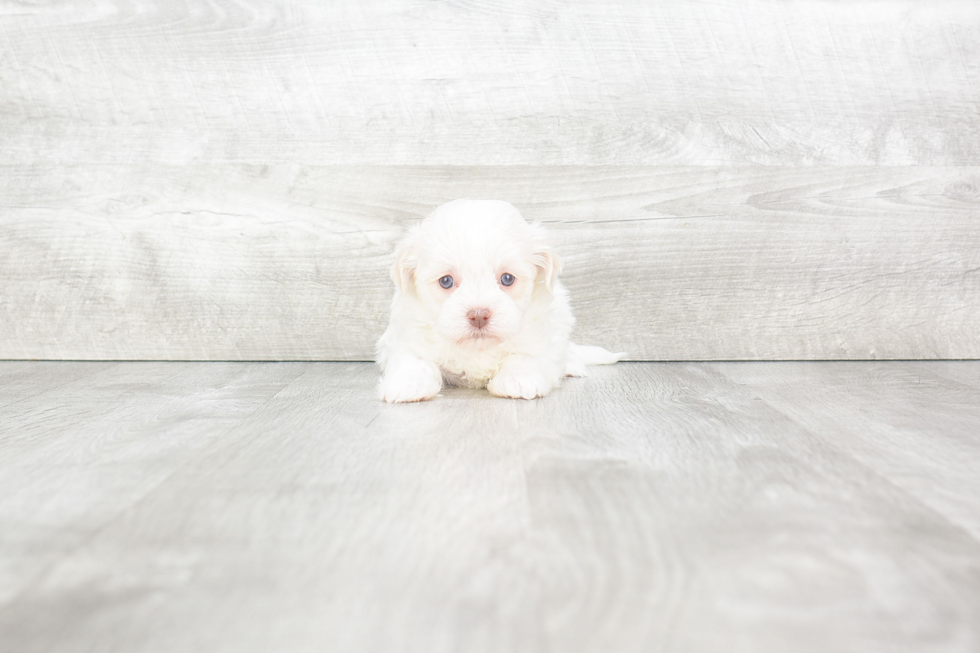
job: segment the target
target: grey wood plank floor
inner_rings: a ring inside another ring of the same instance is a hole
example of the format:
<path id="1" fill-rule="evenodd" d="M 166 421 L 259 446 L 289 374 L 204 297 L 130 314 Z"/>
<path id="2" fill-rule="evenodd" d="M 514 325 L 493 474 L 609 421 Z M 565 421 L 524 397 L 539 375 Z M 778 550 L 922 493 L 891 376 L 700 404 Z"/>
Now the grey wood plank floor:
<path id="1" fill-rule="evenodd" d="M 636 363 L 594 369 L 591 378 L 569 380 L 552 396 L 532 403 L 494 399 L 482 392 L 450 389 L 430 403 L 390 406 L 375 400 L 376 369 L 361 363 L 60 363 L 0 362 L 0 651 L 154 651 L 558 651 L 977 651 L 980 638 L 980 362 Z"/>

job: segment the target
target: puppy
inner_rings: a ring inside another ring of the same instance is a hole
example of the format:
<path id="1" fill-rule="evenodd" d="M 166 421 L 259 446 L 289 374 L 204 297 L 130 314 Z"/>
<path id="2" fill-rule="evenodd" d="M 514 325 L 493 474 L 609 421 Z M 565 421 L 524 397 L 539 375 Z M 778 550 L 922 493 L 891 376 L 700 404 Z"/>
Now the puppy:
<path id="1" fill-rule="evenodd" d="M 389 325 L 377 344 L 377 362 L 384 372 L 380 384 L 380 398 L 388 402 L 411 402 L 434 398 L 445 383 L 472 388 L 487 388 L 491 394 L 502 397 L 532 399 L 544 396 L 559 385 L 562 376 L 585 376 L 585 364 L 612 364 L 622 356 L 598 347 L 581 347 L 568 342 L 574 321 L 566 291 L 557 278 L 561 268 L 558 258 L 547 245 L 542 227 L 528 224 L 515 207 L 504 201 L 461 199 L 440 206 L 421 223 L 411 228 L 398 246 L 391 276 L 396 286 Z"/>

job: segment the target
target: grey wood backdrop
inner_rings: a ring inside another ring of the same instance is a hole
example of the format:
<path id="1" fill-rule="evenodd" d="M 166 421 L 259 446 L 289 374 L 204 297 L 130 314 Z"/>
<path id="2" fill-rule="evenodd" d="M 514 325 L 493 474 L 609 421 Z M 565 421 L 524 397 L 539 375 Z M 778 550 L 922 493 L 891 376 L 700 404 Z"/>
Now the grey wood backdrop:
<path id="1" fill-rule="evenodd" d="M 442 202 L 460 196 L 504 198 L 552 228 L 579 320 L 577 341 L 627 350 L 634 359 L 980 358 L 980 1 L 855 1 L 540 2 L 388 0 L 362 3 L 249 0 L 68 0 L 39 3 L 0 0 L 0 358 L 135 359 L 366 359 L 387 318 L 387 263 L 399 230 Z"/>

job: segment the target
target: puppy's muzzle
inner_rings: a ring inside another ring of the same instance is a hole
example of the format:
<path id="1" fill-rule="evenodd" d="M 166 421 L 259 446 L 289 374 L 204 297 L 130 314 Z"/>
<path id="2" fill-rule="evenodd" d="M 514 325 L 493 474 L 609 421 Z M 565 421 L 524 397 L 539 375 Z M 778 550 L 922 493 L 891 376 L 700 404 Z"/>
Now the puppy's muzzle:
<path id="1" fill-rule="evenodd" d="M 487 309 L 480 308 L 482 309 L 472 309 L 467 312 L 467 317 L 471 325 L 475 328 L 482 329 L 489 323 L 492 313 Z"/>

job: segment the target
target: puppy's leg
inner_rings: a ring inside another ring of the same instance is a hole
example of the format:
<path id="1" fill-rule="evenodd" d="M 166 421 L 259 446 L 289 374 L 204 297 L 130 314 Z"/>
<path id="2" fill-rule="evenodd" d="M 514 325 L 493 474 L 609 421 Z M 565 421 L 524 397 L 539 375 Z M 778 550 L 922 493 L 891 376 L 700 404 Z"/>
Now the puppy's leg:
<path id="1" fill-rule="evenodd" d="M 422 401 L 435 397 L 442 388 L 442 377 L 440 369 L 435 364 L 407 354 L 399 354 L 389 359 L 380 383 L 379 394 L 384 401 L 393 403 Z"/>
<path id="2" fill-rule="evenodd" d="M 558 386 L 563 371 L 553 362 L 546 359 L 514 354 L 505 358 L 498 373 L 488 382 L 487 389 L 491 394 L 502 397 L 526 399 L 532 399 L 545 396 L 553 389 Z"/>

